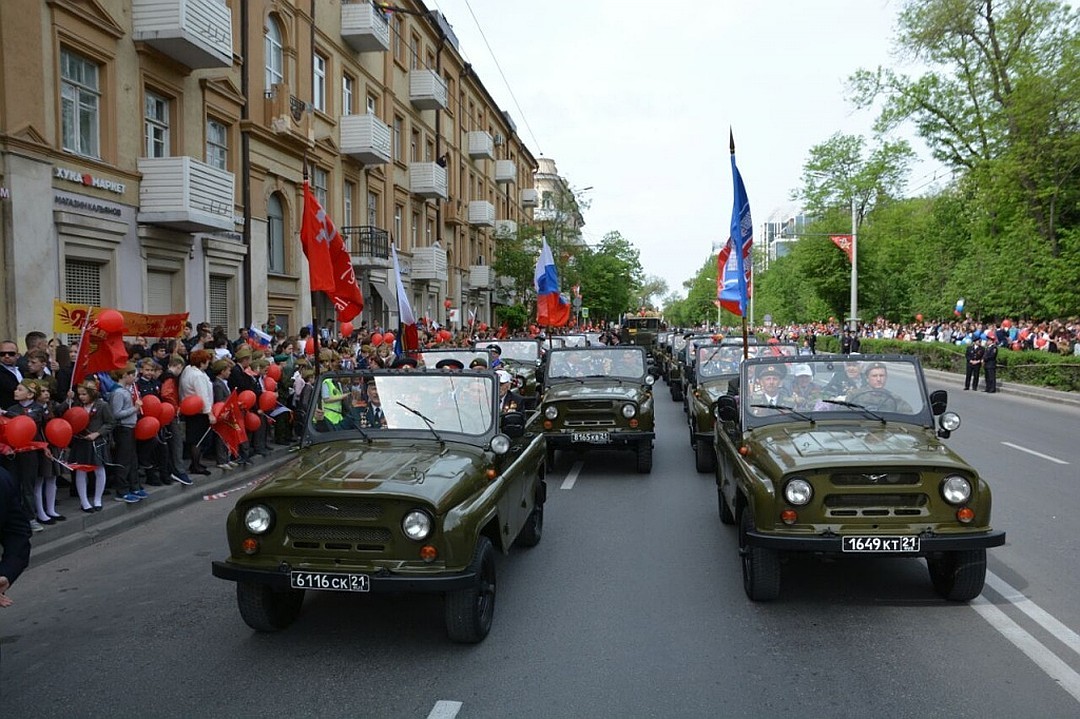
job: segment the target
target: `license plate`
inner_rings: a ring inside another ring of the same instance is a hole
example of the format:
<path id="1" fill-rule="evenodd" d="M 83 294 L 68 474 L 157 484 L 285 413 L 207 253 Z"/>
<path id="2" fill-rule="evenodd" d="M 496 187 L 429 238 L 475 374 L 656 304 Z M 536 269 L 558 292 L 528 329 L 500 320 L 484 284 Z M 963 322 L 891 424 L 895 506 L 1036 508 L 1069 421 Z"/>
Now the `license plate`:
<path id="1" fill-rule="evenodd" d="M 573 442 L 600 444 L 606 444 L 610 442 L 609 433 L 600 431 L 592 432 L 573 432 L 571 438 Z"/>
<path id="2" fill-rule="evenodd" d="M 920 551 L 920 538 L 916 536 L 843 536 L 842 541 L 842 551 L 849 553 L 904 553 Z"/>
<path id="3" fill-rule="evenodd" d="M 370 578 L 367 574 L 322 573 L 302 571 L 291 571 L 290 576 L 291 587 L 297 589 L 352 592 L 370 592 Z"/>

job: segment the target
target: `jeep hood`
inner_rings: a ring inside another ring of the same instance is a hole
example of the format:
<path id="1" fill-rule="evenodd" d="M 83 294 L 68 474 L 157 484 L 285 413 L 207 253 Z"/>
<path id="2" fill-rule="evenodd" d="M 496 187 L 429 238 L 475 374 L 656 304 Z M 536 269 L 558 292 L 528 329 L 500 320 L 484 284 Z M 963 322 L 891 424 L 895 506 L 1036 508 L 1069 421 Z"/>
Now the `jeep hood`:
<path id="1" fill-rule="evenodd" d="M 879 424 L 835 424 L 811 427 L 806 422 L 795 425 L 773 425 L 755 429 L 749 437 L 751 457 L 756 456 L 758 462 L 772 462 L 781 474 L 820 468 L 831 468 L 881 466 L 915 466 L 962 469 L 974 473 L 970 467 L 938 439 L 933 429 L 907 424 L 893 423 L 883 426 Z"/>
<path id="2" fill-rule="evenodd" d="M 320 444 L 301 451 L 301 456 L 281 468 L 249 494 L 248 498 L 283 496 L 348 495 L 369 494 L 373 496 L 406 499 L 430 503 L 439 514 L 460 503 L 487 484 L 481 469 L 486 467 L 483 450 L 473 445 L 450 442 L 443 445 L 430 441 L 402 441 L 365 443 L 356 440 Z"/>
<path id="3" fill-rule="evenodd" d="M 640 397 L 641 388 L 643 383 L 630 380 L 625 380 L 620 384 L 608 378 L 601 378 L 592 380 L 586 379 L 583 384 L 575 381 L 569 382 L 560 382 L 555 385 L 549 385 L 545 392 L 544 399 L 545 403 L 553 401 L 582 400 L 616 400 L 637 401 Z"/>

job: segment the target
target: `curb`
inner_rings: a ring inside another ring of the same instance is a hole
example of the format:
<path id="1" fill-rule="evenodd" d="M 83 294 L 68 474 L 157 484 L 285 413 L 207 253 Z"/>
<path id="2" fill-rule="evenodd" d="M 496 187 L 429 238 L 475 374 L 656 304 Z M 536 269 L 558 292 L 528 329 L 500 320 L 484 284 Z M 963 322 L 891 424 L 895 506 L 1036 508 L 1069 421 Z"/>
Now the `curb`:
<path id="1" fill-rule="evenodd" d="M 1080 393 L 1070 392 L 1035 386 L 998 381 L 998 393 L 1029 398 L 1054 403 L 1080 407 Z M 927 379 L 942 382 L 946 382 L 962 387 L 965 378 L 956 373 L 923 367 L 923 372 Z M 985 394 L 981 389 L 980 393 Z"/>
<path id="2" fill-rule="evenodd" d="M 47 527 L 44 532 L 36 532 L 31 539 L 31 568 L 36 567 L 83 548 L 91 546 L 122 533 L 136 526 L 167 514 L 180 507 L 202 501 L 206 497 L 246 483 L 275 469 L 292 459 L 293 454 L 288 447 L 280 446 L 271 450 L 270 457 L 256 459 L 252 466 L 236 471 L 211 470 L 217 475 L 202 476 L 191 486 L 173 484 L 162 487 L 147 487 L 148 498 L 136 504 L 114 502 L 112 496 L 106 496 L 101 513 L 85 514 L 76 506 L 73 513 L 68 509 L 67 521 Z"/>

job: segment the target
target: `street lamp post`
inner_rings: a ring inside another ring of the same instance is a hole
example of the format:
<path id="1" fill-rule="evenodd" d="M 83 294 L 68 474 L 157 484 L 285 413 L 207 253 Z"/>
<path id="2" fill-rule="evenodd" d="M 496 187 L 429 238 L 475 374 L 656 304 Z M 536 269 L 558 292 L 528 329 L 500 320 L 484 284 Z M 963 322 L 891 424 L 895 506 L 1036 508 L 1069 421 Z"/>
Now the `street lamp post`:
<path id="1" fill-rule="evenodd" d="M 851 240 L 851 269 L 850 292 L 850 327 L 853 332 L 857 331 L 858 325 L 858 311 L 857 288 L 858 279 L 857 268 L 857 224 L 856 201 L 853 193 L 851 200 L 851 223 L 852 227 Z"/>

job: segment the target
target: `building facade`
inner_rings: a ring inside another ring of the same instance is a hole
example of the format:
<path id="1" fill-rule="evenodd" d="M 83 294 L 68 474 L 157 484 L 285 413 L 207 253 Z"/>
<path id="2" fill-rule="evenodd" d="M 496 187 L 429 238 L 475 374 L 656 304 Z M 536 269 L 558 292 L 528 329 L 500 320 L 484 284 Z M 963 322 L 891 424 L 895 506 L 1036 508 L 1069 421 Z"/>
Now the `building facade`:
<path id="1" fill-rule="evenodd" d="M 9 301 L 0 315 L 0 336 L 20 337 L 32 329 L 51 331 L 54 299 L 153 313 L 190 311 L 192 320 L 223 326 L 232 336 L 240 326 L 272 320 L 291 334 L 314 318 L 320 325 L 334 316 L 324 297 L 311 294 L 299 238 L 304 174 L 346 241 L 365 299 L 365 313 L 353 323 L 394 327 L 397 313 L 389 249 L 395 243 L 415 313 L 446 323 L 449 307 L 491 323 L 496 280 L 490 269 L 500 235 L 528 222 L 539 198 L 532 181 L 537 162 L 459 51 L 448 20 L 419 1 L 403 0 L 389 12 L 368 2 L 327 0 L 28 0 L 0 5 L 0 288 Z"/>

